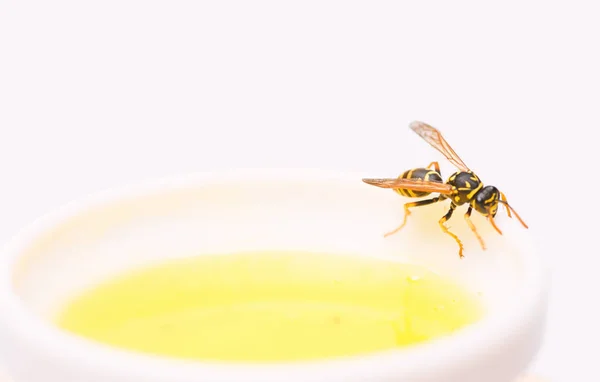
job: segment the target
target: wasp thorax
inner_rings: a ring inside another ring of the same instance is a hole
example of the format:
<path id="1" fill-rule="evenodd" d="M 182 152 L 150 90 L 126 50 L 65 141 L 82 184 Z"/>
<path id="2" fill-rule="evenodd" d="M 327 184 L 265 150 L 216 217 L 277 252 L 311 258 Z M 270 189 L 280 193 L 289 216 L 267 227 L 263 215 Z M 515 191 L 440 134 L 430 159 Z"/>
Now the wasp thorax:
<path id="1" fill-rule="evenodd" d="M 497 212 L 500 196 L 499 190 L 493 186 L 489 185 L 484 187 L 475 195 L 473 203 L 473 207 L 480 213 L 487 216 L 490 215 L 494 218 Z"/>
<path id="2" fill-rule="evenodd" d="M 482 183 L 478 176 L 471 172 L 456 172 L 448 178 L 448 183 L 450 184 L 455 188 L 455 192 L 452 198 L 453 203 L 459 206 L 471 202 L 476 194 L 482 187 Z"/>

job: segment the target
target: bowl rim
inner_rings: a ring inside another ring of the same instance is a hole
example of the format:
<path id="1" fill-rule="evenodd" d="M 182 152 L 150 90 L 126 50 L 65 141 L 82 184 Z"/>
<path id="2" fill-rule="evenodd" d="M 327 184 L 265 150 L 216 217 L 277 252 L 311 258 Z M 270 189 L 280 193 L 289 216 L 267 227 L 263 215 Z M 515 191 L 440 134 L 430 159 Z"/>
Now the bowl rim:
<path id="1" fill-rule="evenodd" d="M 501 344 L 504 338 L 539 311 L 540 304 L 545 303 L 549 287 L 549 268 L 539 252 L 537 244 L 530 234 L 516 230 L 510 233 L 519 243 L 526 271 L 527 281 L 514 299 L 512 309 L 484 318 L 452 335 L 409 347 L 334 359 L 268 363 L 201 362 L 129 352 L 86 340 L 62 331 L 30 313 L 11 288 L 11 273 L 20 254 L 42 235 L 53 228 L 66 222 L 83 211 L 100 208 L 138 196 L 224 182 L 257 182 L 276 178 L 285 181 L 316 183 L 334 179 L 346 182 L 360 183 L 364 173 L 301 168 L 252 169 L 246 168 L 183 174 L 152 179 L 100 191 L 72 201 L 42 216 L 20 231 L 5 244 L 0 257 L 0 315 L 1 330 L 8 330 L 14 338 L 25 341 L 46 355 L 60 357 L 69 362 L 105 371 L 111 375 L 129 376 L 135 375 L 147 381 L 160 376 L 174 380 L 184 380 L 189 376 L 211 376 L 212 380 L 248 379 L 252 375 L 260 376 L 261 380 L 282 380 L 294 373 L 310 378 L 329 375 L 331 379 L 342 374 L 347 378 L 360 375 L 394 375 L 400 370 L 408 376 L 425 368 L 450 369 L 461 361 L 475 362 L 489 352 L 490 344 Z"/>

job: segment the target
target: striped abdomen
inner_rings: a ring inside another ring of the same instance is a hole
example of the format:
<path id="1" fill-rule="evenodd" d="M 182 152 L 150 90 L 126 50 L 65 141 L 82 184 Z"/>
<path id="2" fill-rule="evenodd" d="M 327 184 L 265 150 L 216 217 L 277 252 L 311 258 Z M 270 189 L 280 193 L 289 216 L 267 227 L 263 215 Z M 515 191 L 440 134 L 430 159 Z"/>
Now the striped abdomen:
<path id="1" fill-rule="evenodd" d="M 398 177 L 404 179 L 418 179 L 426 181 L 443 183 L 442 177 L 439 173 L 434 170 L 430 170 L 425 168 L 419 168 L 415 169 L 407 170 Z M 430 192 L 420 191 L 401 189 L 394 189 L 397 193 L 403 196 L 408 197 L 422 197 L 426 196 L 430 194 Z"/>

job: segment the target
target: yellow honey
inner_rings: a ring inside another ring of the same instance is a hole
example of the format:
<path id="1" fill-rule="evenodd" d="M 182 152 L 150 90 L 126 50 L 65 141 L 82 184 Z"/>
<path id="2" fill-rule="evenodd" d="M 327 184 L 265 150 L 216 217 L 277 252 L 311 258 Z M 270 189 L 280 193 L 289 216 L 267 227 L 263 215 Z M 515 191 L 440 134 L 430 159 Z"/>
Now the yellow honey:
<path id="1" fill-rule="evenodd" d="M 57 325 L 66 330 L 99 342 L 130 350 L 185 359 L 233 361 L 287 361 L 346 356 L 406 346 L 446 335 L 478 320 L 484 312 L 478 296 L 453 282 L 419 266 L 360 256 L 281 251 L 197 256 L 174 260 L 126 272 L 91 288 L 67 303 L 56 318 Z"/>

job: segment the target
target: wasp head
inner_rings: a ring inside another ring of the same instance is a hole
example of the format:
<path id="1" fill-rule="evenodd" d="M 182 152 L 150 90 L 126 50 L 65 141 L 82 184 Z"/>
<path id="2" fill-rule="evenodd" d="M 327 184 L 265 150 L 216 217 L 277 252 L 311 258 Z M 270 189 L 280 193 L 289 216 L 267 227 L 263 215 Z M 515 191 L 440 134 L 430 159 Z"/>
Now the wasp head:
<path id="1" fill-rule="evenodd" d="M 500 197 L 500 192 L 496 187 L 492 186 L 485 186 L 476 194 L 472 203 L 474 209 L 485 216 L 489 216 L 493 217 L 497 214 Z"/>

